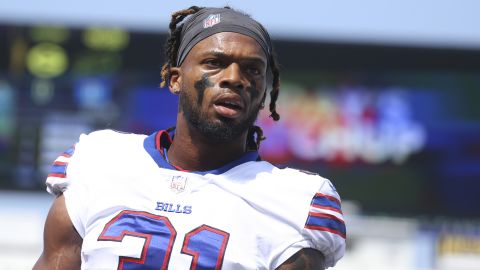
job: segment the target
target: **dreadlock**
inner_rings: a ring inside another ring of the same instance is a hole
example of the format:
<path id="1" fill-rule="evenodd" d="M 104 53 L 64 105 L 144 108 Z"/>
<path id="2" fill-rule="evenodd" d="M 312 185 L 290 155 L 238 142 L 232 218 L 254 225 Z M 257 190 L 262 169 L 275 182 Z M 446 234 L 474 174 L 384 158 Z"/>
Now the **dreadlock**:
<path id="1" fill-rule="evenodd" d="M 189 15 L 194 14 L 204 7 L 192 6 L 186 9 L 180 10 L 172 14 L 170 23 L 169 24 L 170 35 L 165 46 L 165 54 L 166 60 L 161 70 L 162 83 L 159 85 L 164 88 L 171 77 L 170 67 L 176 67 L 176 61 L 180 44 L 180 40 L 181 32 L 183 28 L 183 24 L 179 24 Z M 278 121 L 280 117 L 276 110 L 276 104 L 279 94 L 280 82 L 279 69 L 275 53 L 272 51 L 268 58 L 272 75 L 272 88 L 270 92 L 270 105 L 269 103 L 270 116 L 274 121 Z M 261 141 L 266 139 L 263 134 L 263 130 L 259 127 L 254 125 L 249 130 L 247 136 L 247 148 L 250 150 L 255 150 L 259 149 Z M 225 8 L 231 9 L 230 7 L 226 6 Z"/>
<path id="2" fill-rule="evenodd" d="M 192 6 L 187 9 L 180 10 L 172 14 L 171 22 L 169 23 L 170 35 L 167 41 L 165 46 L 165 50 L 166 62 L 162 67 L 161 72 L 162 81 L 160 85 L 161 87 L 165 87 L 171 76 L 170 68 L 176 66 L 176 60 L 180 43 L 180 34 L 183 28 L 183 24 L 178 26 L 176 25 L 183 21 L 184 18 L 201 10 L 202 8 L 196 6 Z"/>

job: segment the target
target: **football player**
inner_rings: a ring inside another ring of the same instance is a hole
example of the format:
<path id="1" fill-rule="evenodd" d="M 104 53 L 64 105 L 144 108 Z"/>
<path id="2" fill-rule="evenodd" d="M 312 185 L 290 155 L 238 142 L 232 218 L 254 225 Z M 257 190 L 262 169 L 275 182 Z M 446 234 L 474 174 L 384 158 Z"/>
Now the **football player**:
<path id="1" fill-rule="evenodd" d="M 344 255 L 346 232 L 339 196 L 329 180 L 317 175 L 290 168 L 279 168 L 261 159 L 257 151 L 264 138 L 261 129 L 254 124 L 258 113 L 264 106 L 266 95 L 270 94 L 269 109 L 273 120 L 280 120 L 275 106 L 279 91 L 279 73 L 270 38 L 263 26 L 247 15 L 229 8 L 200 8 L 196 6 L 174 13 L 169 26 L 170 34 L 166 47 L 166 62 L 160 73 L 173 94 L 179 95 L 179 108 L 175 128 L 159 131 L 149 136 L 104 130 L 82 135 L 74 148 L 68 150 L 55 161 L 47 181 L 47 191 L 57 195 L 46 220 L 44 235 L 44 250 L 33 269 L 199 269 L 323 269 L 333 266 Z"/>

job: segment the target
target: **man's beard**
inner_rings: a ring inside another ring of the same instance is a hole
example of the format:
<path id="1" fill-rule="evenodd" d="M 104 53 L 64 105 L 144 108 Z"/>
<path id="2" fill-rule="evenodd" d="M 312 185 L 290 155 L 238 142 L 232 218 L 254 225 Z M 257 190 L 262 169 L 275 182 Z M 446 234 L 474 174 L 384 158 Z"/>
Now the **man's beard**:
<path id="1" fill-rule="evenodd" d="M 181 91 L 179 99 L 180 105 L 180 109 L 190 126 L 194 128 L 203 135 L 211 140 L 215 143 L 225 143 L 237 139 L 250 128 L 254 124 L 260 110 L 260 106 L 253 111 L 248 116 L 248 118 L 239 123 L 235 123 L 233 119 L 222 117 L 219 119 L 209 119 L 207 114 L 201 112 L 200 107 L 203 102 L 203 92 L 197 95 L 198 102 L 195 102 L 193 98 L 186 93 L 186 91 Z"/>

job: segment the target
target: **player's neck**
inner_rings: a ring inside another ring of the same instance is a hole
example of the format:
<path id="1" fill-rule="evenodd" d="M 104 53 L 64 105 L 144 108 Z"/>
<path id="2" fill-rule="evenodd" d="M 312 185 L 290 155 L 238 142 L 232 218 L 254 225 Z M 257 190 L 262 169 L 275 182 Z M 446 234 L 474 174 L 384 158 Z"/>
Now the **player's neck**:
<path id="1" fill-rule="evenodd" d="M 246 133 L 235 140 L 223 143 L 214 142 L 198 132 L 194 128 L 190 127 L 185 123 L 179 123 L 183 121 L 178 121 L 176 129 L 174 139 L 168 151 L 169 160 L 171 164 L 186 170 L 193 171 L 206 171 L 219 168 L 241 157 L 246 152 Z"/>

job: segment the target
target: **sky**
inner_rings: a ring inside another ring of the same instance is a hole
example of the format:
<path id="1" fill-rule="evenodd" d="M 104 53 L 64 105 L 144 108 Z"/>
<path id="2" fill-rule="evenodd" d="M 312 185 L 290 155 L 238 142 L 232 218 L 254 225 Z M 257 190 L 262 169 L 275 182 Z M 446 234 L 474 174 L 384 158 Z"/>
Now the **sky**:
<path id="1" fill-rule="evenodd" d="M 198 1 L 147 0 L 133 1 L 95 0 L 71 1 L 49 0 L 36 1 L 32 0 L 18 0 L 12 1 L 0 0 L 0 22 L 25 24 L 56 23 L 78 26 L 90 25 L 124 27 L 136 30 L 165 32 L 171 12 L 193 5 L 204 6 L 221 6 L 228 5 L 246 12 L 264 24 L 274 38 L 307 39 L 340 42 L 373 43 L 435 47 L 469 48 L 480 49 L 480 15 L 480 0 L 389 0 L 321 0 L 313 1 L 303 0 L 287 1 L 275 0 L 220 0 Z"/>

